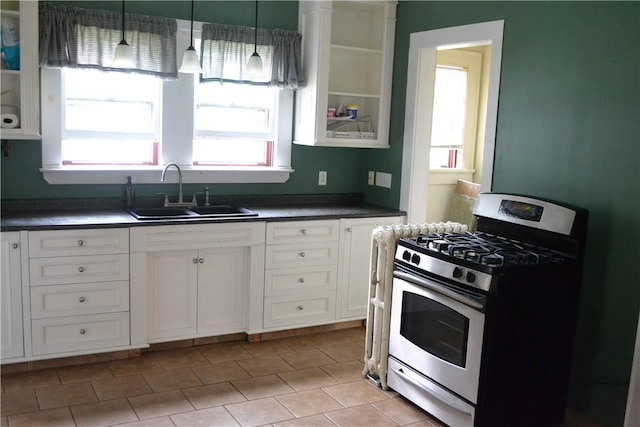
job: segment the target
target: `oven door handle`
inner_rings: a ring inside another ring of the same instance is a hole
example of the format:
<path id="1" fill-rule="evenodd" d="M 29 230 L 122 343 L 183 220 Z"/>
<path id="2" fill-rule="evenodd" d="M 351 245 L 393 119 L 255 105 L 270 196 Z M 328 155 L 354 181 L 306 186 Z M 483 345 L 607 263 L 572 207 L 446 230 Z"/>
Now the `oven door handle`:
<path id="1" fill-rule="evenodd" d="M 427 288 L 457 301 L 470 307 L 480 310 L 484 310 L 484 305 L 463 295 L 450 290 L 441 286 L 436 285 L 430 281 L 402 271 L 394 271 L 393 275 L 398 278 L 417 285 Z"/>
<path id="2" fill-rule="evenodd" d="M 436 399 L 446 405 L 460 412 L 473 416 L 474 408 L 469 405 L 465 402 L 459 399 L 451 400 L 451 396 L 444 396 L 436 387 L 432 388 L 413 378 L 409 374 L 405 372 L 403 368 L 393 369 L 399 378 L 403 379 Z"/>

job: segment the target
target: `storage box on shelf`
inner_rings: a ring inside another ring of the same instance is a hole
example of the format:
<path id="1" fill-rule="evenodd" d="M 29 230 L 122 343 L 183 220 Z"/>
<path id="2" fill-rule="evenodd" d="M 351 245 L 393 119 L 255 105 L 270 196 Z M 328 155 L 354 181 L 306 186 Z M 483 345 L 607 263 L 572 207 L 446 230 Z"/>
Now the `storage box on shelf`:
<path id="1" fill-rule="evenodd" d="M 303 55 L 307 84 L 296 92 L 295 143 L 306 145 L 369 148 L 389 148 L 388 136 L 396 1 L 306 1 L 299 4 L 299 29 L 303 35 Z M 347 105 L 357 105 L 357 117 L 346 112 Z M 332 117 L 334 108 L 338 116 Z"/>
<path id="2" fill-rule="evenodd" d="M 1 103 L 0 137 L 4 140 L 37 140 L 41 138 L 39 130 L 39 77 L 38 54 L 38 2 L 34 0 L 25 0 L 21 1 L 3 1 L 1 11 L 3 31 L 9 31 L 9 27 L 15 28 L 15 33 L 19 39 L 18 49 L 19 53 L 19 66 L 3 59 L 0 79 Z"/>
<path id="3" fill-rule="evenodd" d="M 95 229 L 91 230 L 29 231 L 29 265 L 31 313 L 31 331 L 34 356 L 49 354 L 56 355 L 69 355 L 126 348 L 130 342 L 129 289 L 129 229 Z"/>

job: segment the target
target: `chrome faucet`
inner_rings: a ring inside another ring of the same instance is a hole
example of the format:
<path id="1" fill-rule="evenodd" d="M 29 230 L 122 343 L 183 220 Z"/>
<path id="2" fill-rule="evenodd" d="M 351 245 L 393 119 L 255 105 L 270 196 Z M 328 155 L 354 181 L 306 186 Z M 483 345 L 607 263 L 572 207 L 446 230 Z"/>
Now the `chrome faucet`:
<path id="1" fill-rule="evenodd" d="M 182 171 L 177 164 L 172 162 L 173 163 L 168 163 L 165 167 L 162 172 L 161 178 L 161 182 L 165 182 L 165 175 L 169 167 L 173 166 L 177 169 L 179 177 L 179 186 L 178 201 L 175 203 L 170 203 L 167 197 L 165 197 L 164 205 L 165 207 L 172 206 L 194 206 L 198 204 L 195 202 L 195 198 L 190 202 L 184 202 L 183 197 L 183 193 L 182 186 L 183 178 Z"/>

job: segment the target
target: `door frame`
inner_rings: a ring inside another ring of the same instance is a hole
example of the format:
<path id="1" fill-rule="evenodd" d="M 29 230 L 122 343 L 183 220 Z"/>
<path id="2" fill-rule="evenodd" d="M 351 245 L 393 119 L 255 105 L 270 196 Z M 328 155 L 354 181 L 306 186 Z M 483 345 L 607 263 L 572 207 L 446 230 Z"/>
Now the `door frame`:
<path id="1" fill-rule="evenodd" d="M 428 182 L 429 153 L 431 130 L 431 120 L 418 120 L 422 117 L 432 117 L 437 50 L 459 48 L 491 44 L 490 71 L 488 86 L 481 185 L 481 191 L 491 191 L 493 168 L 501 63 L 504 20 L 493 21 L 414 33 L 410 35 L 404 130 L 400 202 L 400 209 L 407 212 L 408 223 L 424 223 L 426 216 L 426 201 Z"/>

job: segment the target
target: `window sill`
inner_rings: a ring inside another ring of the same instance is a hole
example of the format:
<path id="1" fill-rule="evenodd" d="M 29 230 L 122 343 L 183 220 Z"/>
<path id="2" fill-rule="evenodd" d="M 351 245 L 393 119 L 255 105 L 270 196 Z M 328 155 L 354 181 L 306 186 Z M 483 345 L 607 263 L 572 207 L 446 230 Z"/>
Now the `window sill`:
<path id="1" fill-rule="evenodd" d="M 54 167 L 48 166 L 40 169 L 45 180 L 50 184 L 120 184 L 126 182 L 126 177 L 131 175 L 133 183 L 144 184 L 154 184 L 159 183 L 164 166 L 133 166 L 119 167 L 107 166 L 103 167 L 95 166 L 62 166 Z M 294 170 L 289 167 L 272 168 L 268 167 L 235 168 L 227 167 L 203 167 L 181 166 L 183 177 L 183 183 L 283 183 L 287 181 Z M 168 172 L 170 181 L 177 181 L 175 168 L 171 168 Z"/>

